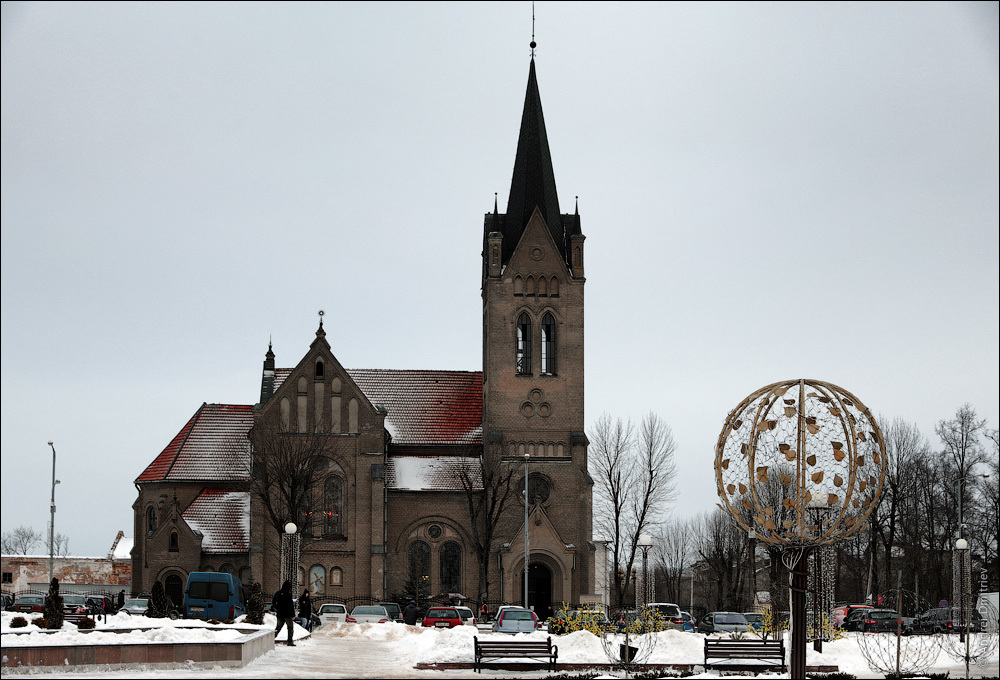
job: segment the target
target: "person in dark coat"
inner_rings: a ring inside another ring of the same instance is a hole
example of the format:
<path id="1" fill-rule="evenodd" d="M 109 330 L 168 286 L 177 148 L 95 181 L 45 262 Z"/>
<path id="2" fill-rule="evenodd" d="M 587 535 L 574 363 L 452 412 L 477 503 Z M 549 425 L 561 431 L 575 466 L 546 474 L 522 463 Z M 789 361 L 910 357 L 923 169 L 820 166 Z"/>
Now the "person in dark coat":
<path id="1" fill-rule="evenodd" d="M 273 601 L 278 622 L 275 634 L 279 635 L 283 626 L 287 626 L 287 646 L 295 646 L 293 641 L 294 627 L 295 605 L 292 596 L 291 583 L 287 579 L 283 584 L 280 590 L 275 593 Z"/>
<path id="2" fill-rule="evenodd" d="M 298 608 L 300 625 L 308 631 L 310 631 L 312 626 L 311 617 L 312 619 L 312 608 L 310 596 L 308 589 L 305 589 L 299 599 Z"/>
<path id="3" fill-rule="evenodd" d="M 123 588 L 118 595 L 117 602 L 117 608 L 120 610 L 124 606 L 126 599 L 125 591 Z"/>
<path id="4" fill-rule="evenodd" d="M 403 616 L 404 623 L 408 625 L 415 625 L 417 620 L 418 610 L 415 601 L 410 601 L 408 605 L 404 609 L 402 614 Z"/>

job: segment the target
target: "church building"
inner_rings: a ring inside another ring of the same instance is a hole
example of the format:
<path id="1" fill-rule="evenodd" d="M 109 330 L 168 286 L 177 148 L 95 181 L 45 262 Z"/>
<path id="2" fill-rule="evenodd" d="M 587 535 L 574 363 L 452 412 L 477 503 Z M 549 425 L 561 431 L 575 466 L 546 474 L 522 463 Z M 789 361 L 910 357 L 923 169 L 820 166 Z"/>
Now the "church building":
<path id="1" fill-rule="evenodd" d="M 483 221 L 482 281 L 482 371 L 359 369 L 342 367 L 320 324 L 307 353 L 290 368 L 278 368 L 271 346 L 265 356 L 257 404 L 202 404 L 163 451 L 137 477 L 132 591 L 148 592 L 157 580 L 179 604 L 187 575 L 194 571 L 226 571 L 261 582 L 267 594 L 278 588 L 282 526 L 292 521 L 300 535 L 299 588 L 309 587 L 313 596 L 346 602 L 388 600 L 418 587 L 431 598 L 520 603 L 527 585 L 529 602 L 543 618 L 563 602 L 576 603 L 594 591 L 594 546 L 592 539 L 592 482 L 587 470 L 588 441 L 584 429 L 584 243 L 579 214 L 563 214 L 560 208 L 532 56 L 506 213 L 495 204 Z M 305 455 L 311 461 L 300 484 L 282 485 L 271 462 Z M 502 512 L 492 514 L 484 501 L 505 500 Z M 525 529 L 528 533 L 528 566 L 525 570 Z"/>

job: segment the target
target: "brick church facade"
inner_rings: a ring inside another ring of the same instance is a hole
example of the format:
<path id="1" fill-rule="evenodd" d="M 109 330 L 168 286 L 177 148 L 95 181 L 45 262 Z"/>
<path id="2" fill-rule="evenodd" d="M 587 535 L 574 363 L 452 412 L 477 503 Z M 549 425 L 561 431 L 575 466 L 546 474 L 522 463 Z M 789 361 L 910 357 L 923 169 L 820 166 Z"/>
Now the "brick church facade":
<path id="1" fill-rule="evenodd" d="M 584 243 L 579 214 L 561 214 L 532 57 L 506 214 L 494 207 L 484 218 L 481 291 L 483 306 L 483 362 L 481 371 L 345 369 L 335 355 L 320 324 L 308 352 L 291 368 L 277 368 L 270 346 L 264 361 L 260 399 L 253 405 L 203 404 L 170 443 L 137 478 L 132 590 L 146 593 L 158 579 L 178 602 L 188 572 L 220 569 L 262 582 L 266 594 L 278 589 L 280 525 L 292 520 L 301 530 L 300 587 L 309 587 L 315 596 L 342 600 L 389 599 L 418 583 L 430 597 L 465 597 L 476 607 L 481 596 L 482 515 L 474 526 L 472 504 L 490 494 L 497 477 L 511 480 L 506 509 L 493 521 L 494 534 L 485 560 L 491 601 L 521 602 L 524 585 L 525 482 L 528 489 L 529 600 L 543 616 L 562 602 L 577 602 L 594 591 L 594 546 L 592 542 L 592 482 L 587 471 L 587 438 L 584 432 Z M 285 445 L 320 447 L 321 461 L 293 511 L 266 504 L 258 492 L 269 431 Z"/>

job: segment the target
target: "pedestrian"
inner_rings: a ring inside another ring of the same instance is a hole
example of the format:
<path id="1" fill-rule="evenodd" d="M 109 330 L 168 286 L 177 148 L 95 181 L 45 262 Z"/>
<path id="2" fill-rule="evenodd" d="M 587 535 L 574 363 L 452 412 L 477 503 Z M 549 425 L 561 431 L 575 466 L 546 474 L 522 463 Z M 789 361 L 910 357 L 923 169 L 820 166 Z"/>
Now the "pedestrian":
<path id="1" fill-rule="evenodd" d="M 312 608 L 310 596 L 308 589 L 303 591 L 298 603 L 300 625 L 308 631 L 311 631 L 312 625 Z"/>
<path id="2" fill-rule="evenodd" d="M 123 588 L 118 595 L 117 606 L 119 610 L 124 606 L 126 600 L 125 591 Z"/>
<path id="3" fill-rule="evenodd" d="M 293 642 L 295 607 L 292 595 L 291 584 L 287 579 L 283 584 L 280 590 L 275 593 L 273 600 L 275 611 L 278 621 L 275 633 L 276 637 L 280 634 L 283 626 L 287 626 L 287 646 L 295 646 Z"/>
<path id="4" fill-rule="evenodd" d="M 403 614 L 404 623 L 408 625 L 415 625 L 417 620 L 418 610 L 415 601 L 411 600 L 404 609 Z"/>
<path id="5" fill-rule="evenodd" d="M 486 603 L 483 603 L 481 607 L 480 614 L 480 619 L 483 623 L 487 622 L 488 618 L 488 607 Z"/>

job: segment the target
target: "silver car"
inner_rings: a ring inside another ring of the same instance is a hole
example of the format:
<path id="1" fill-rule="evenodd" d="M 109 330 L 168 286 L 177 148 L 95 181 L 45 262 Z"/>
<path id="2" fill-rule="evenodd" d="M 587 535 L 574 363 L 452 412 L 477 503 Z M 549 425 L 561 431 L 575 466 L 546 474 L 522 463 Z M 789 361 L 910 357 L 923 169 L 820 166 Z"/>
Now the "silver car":
<path id="1" fill-rule="evenodd" d="M 731 612 L 711 612 L 701 619 L 697 627 L 698 632 L 706 633 L 731 632 L 748 632 L 749 626 L 747 619 L 741 613 Z"/>
<path id="2" fill-rule="evenodd" d="M 149 607 L 149 598 L 142 597 L 138 598 L 131 598 L 126 601 L 121 610 L 131 615 L 143 616 Z"/>
<path id="3" fill-rule="evenodd" d="M 390 623 L 392 620 L 385 607 L 379 606 L 356 606 L 346 620 L 347 623 Z"/>
<path id="4" fill-rule="evenodd" d="M 526 633 L 535 631 L 539 626 L 538 619 L 534 612 L 528 609 L 517 607 L 504 607 L 499 610 L 496 620 L 493 625 L 493 632 L 514 634 L 519 633 Z"/>

